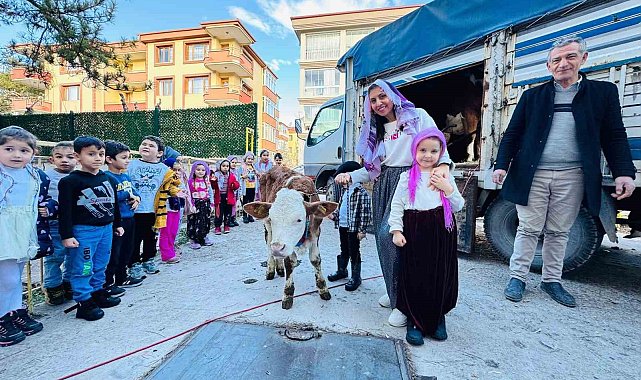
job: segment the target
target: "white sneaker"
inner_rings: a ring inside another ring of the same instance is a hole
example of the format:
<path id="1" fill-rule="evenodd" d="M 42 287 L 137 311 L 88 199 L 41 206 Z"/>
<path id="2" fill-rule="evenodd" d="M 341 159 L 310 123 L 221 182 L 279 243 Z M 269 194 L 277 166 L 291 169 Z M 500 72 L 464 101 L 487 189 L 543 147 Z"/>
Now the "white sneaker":
<path id="1" fill-rule="evenodd" d="M 384 295 L 380 297 L 378 301 L 379 305 L 385 308 L 390 308 L 391 306 L 390 298 L 389 297 L 387 294 L 384 294 Z"/>
<path id="2" fill-rule="evenodd" d="M 388 322 L 391 326 L 396 327 L 401 327 L 406 326 L 407 322 L 407 317 L 401 312 L 397 309 L 393 309 L 388 319 Z"/>

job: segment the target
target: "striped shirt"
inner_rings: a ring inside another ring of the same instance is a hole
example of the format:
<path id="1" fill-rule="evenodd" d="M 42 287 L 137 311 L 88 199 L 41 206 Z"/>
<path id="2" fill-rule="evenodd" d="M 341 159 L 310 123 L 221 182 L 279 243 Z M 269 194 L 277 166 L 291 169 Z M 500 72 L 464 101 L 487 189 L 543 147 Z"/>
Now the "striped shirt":
<path id="1" fill-rule="evenodd" d="M 574 98 L 578 91 L 580 84 L 580 80 L 565 89 L 555 81 L 554 113 L 550 130 L 538 167 L 538 169 L 554 170 L 566 170 L 582 167 L 581 154 L 579 150 L 576 125 L 572 111 L 572 103 Z"/>

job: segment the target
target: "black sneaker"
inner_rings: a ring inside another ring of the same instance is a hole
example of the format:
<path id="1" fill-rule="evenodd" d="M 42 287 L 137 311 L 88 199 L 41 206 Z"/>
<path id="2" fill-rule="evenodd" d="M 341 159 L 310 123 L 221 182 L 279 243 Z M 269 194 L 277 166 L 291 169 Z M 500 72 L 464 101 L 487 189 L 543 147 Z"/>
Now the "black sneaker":
<path id="1" fill-rule="evenodd" d="M 27 336 L 35 334 L 43 329 L 43 324 L 30 317 L 26 309 L 19 309 L 9 313 L 11 317 L 11 321 L 13 322 L 14 326 L 21 330 Z"/>
<path id="2" fill-rule="evenodd" d="M 570 293 L 566 291 L 560 283 L 556 282 L 541 282 L 540 288 L 548 294 L 555 301 L 567 307 L 573 308 L 576 307 L 576 302 L 574 297 Z"/>
<path id="3" fill-rule="evenodd" d="M 12 319 L 9 312 L 0 318 L 0 347 L 10 346 L 18 343 L 24 340 L 26 336 L 22 331 L 13 324 Z"/>
<path id="4" fill-rule="evenodd" d="M 63 284 L 64 292 L 64 296 L 66 300 L 73 300 L 73 293 L 71 283 L 66 281 L 63 281 L 62 286 Z"/>
<path id="5" fill-rule="evenodd" d="M 130 277 L 132 276 L 128 276 L 123 283 L 119 285 L 119 287 L 124 288 L 138 287 L 138 286 L 142 285 L 143 281 L 142 277 L 141 279 Z"/>
<path id="6" fill-rule="evenodd" d="M 117 297 L 124 295 L 124 294 L 126 291 L 126 290 L 122 288 L 115 285 L 110 285 L 109 287 L 105 288 L 109 294 L 110 296 Z"/>
<path id="7" fill-rule="evenodd" d="M 516 278 L 511 278 L 507 286 L 504 291 L 504 294 L 507 299 L 514 302 L 519 302 L 523 299 L 523 295 L 525 288 L 525 282 L 522 281 Z"/>
<path id="8" fill-rule="evenodd" d="M 106 289 L 102 289 L 97 291 L 96 291 L 91 294 L 93 300 L 98 307 L 103 308 L 108 308 L 117 306 L 121 301 L 121 299 L 116 297 L 112 297 Z"/>
<path id="9" fill-rule="evenodd" d="M 76 318 L 83 319 L 89 321 L 93 321 L 101 319 L 104 315 L 104 311 L 94 302 L 93 298 L 87 299 L 89 300 L 78 302 Z"/>
<path id="10" fill-rule="evenodd" d="M 58 286 L 50 288 L 44 288 L 45 301 L 48 305 L 55 306 L 60 305 L 65 302 L 65 290 L 62 284 Z"/>

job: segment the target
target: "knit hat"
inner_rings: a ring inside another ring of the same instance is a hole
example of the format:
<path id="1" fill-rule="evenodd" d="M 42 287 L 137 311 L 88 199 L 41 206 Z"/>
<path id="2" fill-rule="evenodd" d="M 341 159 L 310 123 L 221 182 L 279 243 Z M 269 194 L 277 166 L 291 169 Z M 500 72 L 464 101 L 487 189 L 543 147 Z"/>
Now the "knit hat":
<path id="1" fill-rule="evenodd" d="M 171 157 L 164 160 L 163 163 L 170 168 L 174 168 L 173 167 L 176 162 L 176 158 Z"/>
<path id="2" fill-rule="evenodd" d="M 361 169 L 362 166 L 357 162 L 353 161 L 346 161 L 338 167 L 334 175 L 335 176 L 340 175 L 338 174 L 348 173 Z"/>

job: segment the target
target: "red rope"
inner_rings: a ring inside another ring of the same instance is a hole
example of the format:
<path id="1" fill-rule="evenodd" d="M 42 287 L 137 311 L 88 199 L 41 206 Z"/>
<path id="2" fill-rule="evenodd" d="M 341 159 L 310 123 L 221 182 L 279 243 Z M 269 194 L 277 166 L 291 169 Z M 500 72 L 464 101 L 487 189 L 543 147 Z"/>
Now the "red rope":
<path id="1" fill-rule="evenodd" d="M 172 336 L 163 339 L 143 347 L 134 350 L 110 359 L 91 366 L 60 378 L 58 379 L 61 380 L 68 379 L 79 375 L 100 367 L 133 355 L 137 353 L 159 345 L 168 341 L 172 340 L 196 330 L 211 323 L 228 317 L 240 314 L 261 308 L 281 302 L 280 299 L 261 304 L 248 308 L 230 313 L 211 319 L 205 321 L 197 325 Z M 313 290 L 293 296 L 295 298 L 316 293 L 318 290 Z M 381 275 L 361 279 L 364 281 L 380 278 L 383 276 Z M 328 289 L 336 288 L 345 285 L 345 283 L 330 286 Z"/>

